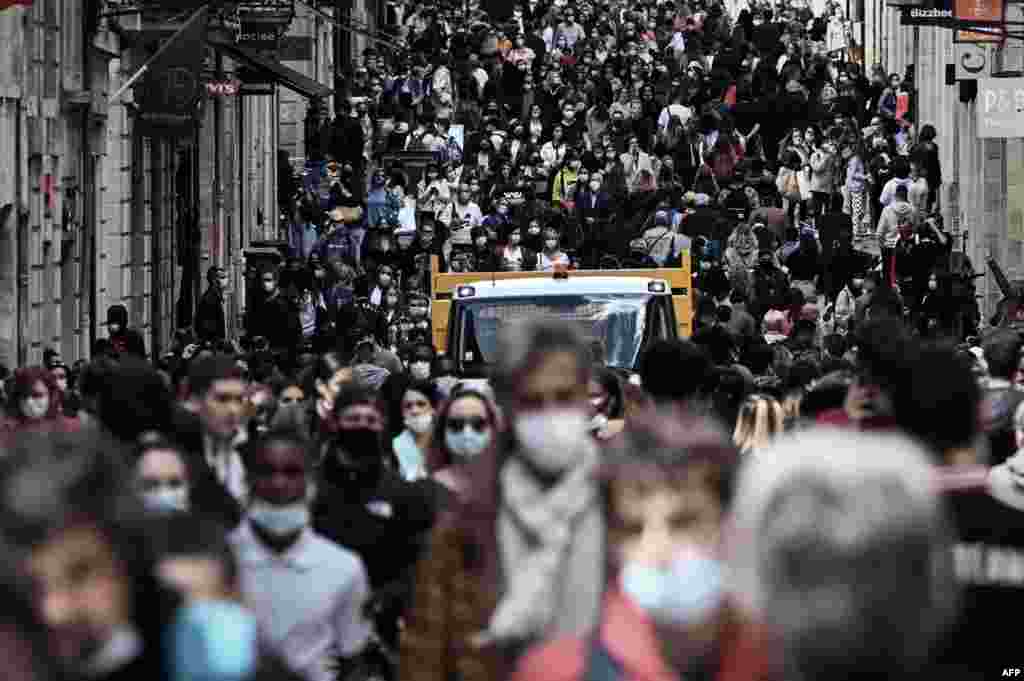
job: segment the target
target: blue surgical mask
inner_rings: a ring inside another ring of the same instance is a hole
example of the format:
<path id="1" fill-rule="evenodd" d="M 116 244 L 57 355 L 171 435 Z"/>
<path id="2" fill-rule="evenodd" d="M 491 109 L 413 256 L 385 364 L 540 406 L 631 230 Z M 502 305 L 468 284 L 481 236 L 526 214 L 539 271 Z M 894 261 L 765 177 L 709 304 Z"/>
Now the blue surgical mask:
<path id="1" fill-rule="evenodd" d="M 250 520 L 271 535 L 282 537 L 293 534 L 305 528 L 310 522 L 310 513 L 305 499 L 286 505 L 275 505 L 260 499 L 254 499 L 248 510 L 248 516 Z"/>
<path id="2" fill-rule="evenodd" d="M 668 567 L 657 567 L 636 563 L 629 563 L 624 566 L 620 577 L 622 589 L 642 609 L 656 621 L 663 624 L 684 625 L 702 621 L 720 604 L 723 592 L 723 581 L 722 568 L 718 560 L 701 555 L 689 555 L 675 559 Z"/>
<path id="3" fill-rule="evenodd" d="M 451 453 L 463 460 L 472 459 L 485 450 L 490 443 L 491 433 L 489 429 L 480 432 L 466 425 L 461 431 L 445 430 L 445 444 Z"/>
<path id="4" fill-rule="evenodd" d="M 229 601 L 210 600 L 194 602 L 183 607 L 176 616 L 168 643 L 173 667 L 171 681 L 243 681 L 250 678 L 256 670 L 258 655 L 257 644 L 258 628 L 254 616 L 240 605 Z"/>

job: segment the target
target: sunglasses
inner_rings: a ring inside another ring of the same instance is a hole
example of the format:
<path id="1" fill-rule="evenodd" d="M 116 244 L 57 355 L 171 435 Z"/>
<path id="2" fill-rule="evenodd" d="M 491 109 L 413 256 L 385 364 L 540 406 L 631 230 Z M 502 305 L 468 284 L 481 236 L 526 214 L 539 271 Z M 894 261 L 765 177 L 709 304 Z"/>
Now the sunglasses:
<path id="1" fill-rule="evenodd" d="M 459 432 L 463 431 L 468 427 L 479 433 L 483 432 L 489 428 L 488 420 L 480 416 L 470 418 L 449 418 L 446 427 L 448 431 L 455 432 Z"/>

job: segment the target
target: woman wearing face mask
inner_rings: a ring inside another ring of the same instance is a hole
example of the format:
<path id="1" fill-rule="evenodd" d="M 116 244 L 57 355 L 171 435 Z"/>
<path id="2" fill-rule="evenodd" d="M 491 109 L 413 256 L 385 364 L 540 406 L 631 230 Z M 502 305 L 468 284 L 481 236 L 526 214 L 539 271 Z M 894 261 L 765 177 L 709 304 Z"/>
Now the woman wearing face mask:
<path id="1" fill-rule="evenodd" d="M 464 467 L 469 483 L 454 507 L 436 526 L 422 561 L 402 643 L 400 667 L 403 678 L 417 680 L 445 678 L 446 669 L 464 679 L 483 680 L 505 677 L 528 642 L 594 629 L 598 622 L 598 609 L 604 576 L 600 560 L 605 530 L 593 476 L 600 457 L 587 433 L 587 386 L 592 356 L 587 342 L 568 323 L 532 320 L 503 329 L 492 380 L 501 410 L 510 420 L 509 446 L 486 448 Z"/>
<path id="2" fill-rule="evenodd" d="M 857 306 L 857 302 L 863 291 L 864 277 L 862 273 L 855 273 L 849 277 L 846 284 L 837 296 L 834 306 L 835 332 L 844 334 L 851 330 Z"/>
<path id="3" fill-rule="evenodd" d="M 496 444 L 498 436 L 497 414 L 491 401 L 483 394 L 474 390 L 459 388 L 441 408 L 437 415 L 433 445 L 427 455 L 426 465 L 428 474 L 450 494 L 449 502 L 455 502 L 454 496 L 467 492 L 470 481 L 468 468 L 473 461 L 490 450 Z"/>
<path id="4" fill-rule="evenodd" d="M 588 388 L 591 418 L 591 431 L 596 439 L 600 441 L 606 441 L 621 433 L 625 425 L 624 416 L 624 401 L 622 384 L 617 374 L 612 370 L 599 366 L 594 369 Z"/>
<path id="5" fill-rule="evenodd" d="M 177 512 L 186 512 L 190 510 L 189 495 L 191 477 L 187 465 L 184 452 L 179 446 L 155 432 L 142 434 L 137 447 L 134 469 L 136 489 L 147 510 L 161 514 Z"/>
<path id="6" fill-rule="evenodd" d="M 387 345 L 387 328 L 398 319 L 401 313 L 403 303 L 401 293 L 397 286 L 391 285 L 383 293 L 381 306 L 378 311 L 378 315 L 376 323 L 377 328 L 376 331 L 378 339 L 382 344 Z"/>
<path id="7" fill-rule="evenodd" d="M 370 292 L 369 297 L 370 304 L 376 307 L 380 307 L 383 301 L 384 292 L 393 286 L 394 280 L 394 270 L 392 266 L 381 264 L 376 269 L 376 284 Z"/>
<path id="8" fill-rule="evenodd" d="M 62 416 L 61 394 L 51 372 L 40 366 L 17 369 L 8 385 L 7 417 L 0 423 L 0 439 L 8 439 L 20 433 L 39 430 L 69 432 L 77 430 L 78 426 L 77 420 Z"/>
<path id="9" fill-rule="evenodd" d="M 537 253 L 523 246 L 522 239 L 522 230 L 518 227 L 513 227 L 507 238 L 507 244 L 501 249 L 501 271 L 532 271 L 536 269 L 537 261 Z"/>
<path id="10" fill-rule="evenodd" d="M 422 479 L 427 476 L 425 461 L 426 455 L 433 443 L 435 409 L 439 401 L 437 392 L 433 385 L 426 381 L 414 380 L 407 384 L 400 398 L 399 409 L 404 427 L 403 431 L 393 440 L 393 449 L 397 458 L 401 476 L 410 482 Z"/>
<path id="11" fill-rule="evenodd" d="M 605 553 L 611 575 L 604 592 L 601 619 L 593 635 L 581 634 L 545 643 L 522 659 L 511 681 L 581 680 L 605 676 L 633 678 L 633 670 L 658 669 L 657 678 L 703 678 L 726 679 L 761 678 L 771 670 L 766 638 L 729 599 L 724 558 L 724 537 L 739 455 L 728 437 L 711 423 L 691 416 L 670 418 L 647 413 L 625 434 L 620 445 L 607 453 L 601 476 L 608 535 Z M 635 678 L 647 677 L 638 671 Z"/>
<path id="12" fill-rule="evenodd" d="M 950 311 L 955 309 L 949 290 L 950 286 L 950 279 L 934 269 L 929 275 L 926 285 L 926 289 L 923 293 L 915 311 L 915 316 L 918 330 L 923 337 L 935 338 L 948 334 L 953 327 Z"/>
<path id="13" fill-rule="evenodd" d="M 549 228 L 544 233 L 543 249 L 539 255 L 538 260 L 538 270 L 544 272 L 552 272 L 558 266 L 569 268 L 571 262 L 568 255 L 559 248 L 560 237 L 556 230 Z"/>

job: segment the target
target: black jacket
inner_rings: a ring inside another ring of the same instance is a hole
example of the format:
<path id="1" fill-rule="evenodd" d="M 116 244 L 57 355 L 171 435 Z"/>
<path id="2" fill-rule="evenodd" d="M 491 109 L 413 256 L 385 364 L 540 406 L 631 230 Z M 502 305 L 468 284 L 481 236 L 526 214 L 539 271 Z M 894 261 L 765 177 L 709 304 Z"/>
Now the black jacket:
<path id="1" fill-rule="evenodd" d="M 214 341 L 226 338 L 226 321 L 224 307 L 223 293 L 220 288 L 210 285 L 200 298 L 197 308 L 195 319 L 195 331 L 199 339 L 203 341 Z"/>
<path id="2" fill-rule="evenodd" d="M 146 356 L 145 344 L 141 333 L 134 329 L 130 328 L 126 328 L 116 334 L 111 334 L 110 339 L 111 345 L 114 351 L 119 355 L 134 355 L 145 360 Z"/>
<path id="3" fill-rule="evenodd" d="M 297 310 L 281 292 L 269 299 L 262 297 L 253 303 L 251 310 L 247 313 L 246 326 L 247 334 L 251 337 L 262 336 L 268 339 L 271 347 L 275 349 L 290 349 L 296 345 L 301 332 Z"/>

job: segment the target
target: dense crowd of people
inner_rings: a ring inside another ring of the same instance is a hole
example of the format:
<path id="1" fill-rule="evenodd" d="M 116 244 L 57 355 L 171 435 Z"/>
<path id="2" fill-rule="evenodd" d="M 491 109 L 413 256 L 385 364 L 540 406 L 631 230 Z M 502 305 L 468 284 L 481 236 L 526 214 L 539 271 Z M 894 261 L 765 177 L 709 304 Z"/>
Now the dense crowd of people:
<path id="1" fill-rule="evenodd" d="M 937 212 L 942 179 L 933 127 L 916 122 L 910 83 L 879 69 L 864 78 L 840 7 L 706 2 L 529 2 L 506 7 L 389 4 L 393 50 L 367 50 L 346 78 L 345 110 L 309 125 L 310 155 L 300 173 L 281 155 L 281 199 L 289 252 L 281 266 L 248 269 L 244 331 L 236 335 L 224 309 L 229 273 L 212 266 L 194 320 L 160 356 L 150 356 L 124 305 L 112 305 L 90 358 L 71 362 L 49 348 L 41 365 L 0 372 L 6 414 L 0 424 L 0 656 L 12 681 L 329 681 L 798 680 L 904 678 L 985 679 L 1015 666 L 1011 616 L 1024 593 L 1024 334 L 979 320 L 969 267 Z M 694 313 L 692 338 L 645 340 L 635 366 L 611 366 L 606 348 L 577 321 L 529 318 L 502 325 L 486 380 L 468 379 L 432 344 L 431 262 L 444 270 L 485 272 L 690 266 Z"/>

